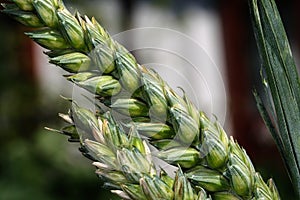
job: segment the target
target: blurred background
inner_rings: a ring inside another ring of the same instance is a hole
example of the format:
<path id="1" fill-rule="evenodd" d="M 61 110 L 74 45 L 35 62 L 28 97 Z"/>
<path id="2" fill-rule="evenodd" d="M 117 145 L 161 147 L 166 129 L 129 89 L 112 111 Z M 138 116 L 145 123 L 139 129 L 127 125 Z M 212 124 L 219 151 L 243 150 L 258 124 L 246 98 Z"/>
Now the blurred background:
<path id="1" fill-rule="evenodd" d="M 215 114 L 223 124 L 228 134 L 233 136 L 246 149 L 257 169 L 265 178 L 274 177 L 283 199 L 296 199 L 279 154 L 269 133 L 266 129 L 258 113 L 252 94 L 253 87 L 260 89 L 260 66 L 250 21 L 247 1 L 234 0 L 228 1 L 212 0 L 65 0 L 71 11 L 79 10 L 83 14 L 94 17 L 117 39 L 135 54 L 140 64 L 150 64 L 174 87 L 181 86 L 196 103 L 199 108 L 211 116 Z M 72 96 L 73 86 L 62 77 L 63 71 L 47 63 L 47 59 L 42 49 L 31 42 L 23 33 L 27 29 L 4 15 L 0 14 L 0 149 L 0 199 L 7 200 L 30 199 L 118 199 L 101 188 L 102 184 L 95 174 L 91 162 L 81 156 L 77 144 L 70 144 L 65 137 L 46 131 L 44 127 L 60 128 L 62 124 L 56 114 L 60 112 L 67 112 L 69 105 L 58 95 Z M 298 11 L 300 2 L 290 0 L 277 3 L 287 30 L 295 57 L 299 58 L 299 30 Z M 146 49 L 140 52 L 138 42 L 163 43 L 168 40 L 167 50 L 170 46 L 190 55 L 191 60 L 199 58 L 193 69 L 201 74 L 193 78 L 193 73 L 184 63 L 174 60 L 166 50 L 156 54 Z M 179 32 L 183 34 L 184 41 L 174 37 L 166 39 L 165 36 L 145 35 L 134 36 L 129 39 L 127 30 L 145 27 L 159 27 L 171 32 L 176 36 Z M 198 45 L 196 49 L 188 45 L 190 41 Z"/>

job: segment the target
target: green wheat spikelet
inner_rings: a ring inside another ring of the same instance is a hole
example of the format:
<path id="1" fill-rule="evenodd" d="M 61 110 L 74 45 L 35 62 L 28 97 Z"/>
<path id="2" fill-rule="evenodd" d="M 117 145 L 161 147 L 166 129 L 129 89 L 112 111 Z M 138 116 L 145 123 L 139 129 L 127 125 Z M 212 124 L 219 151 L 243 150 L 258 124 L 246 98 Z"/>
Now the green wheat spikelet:
<path id="1" fill-rule="evenodd" d="M 255 170 L 251 161 L 245 151 L 232 138 L 228 138 L 225 132 L 218 122 L 214 122 L 208 119 L 203 112 L 199 111 L 184 94 L 182 98 L 168 86 L 157 73 L 138 64 L 133 55 L 117 42 L 113 40 L 94 18 L 89 18 L 78 13 L 72 15 L 60 0 L 12 0 L 10 4 L 3 4 L 3 11 L 25 25 L 38 29 L 25 33 L 41 46 L 49 50 L 47 54 L 51 63 L 59 66 L 71 74 L 66 76 L 68 80 L 94 94 L 96 99 L 114 112 L 120 113 L 124 118 L 115 121 L 110 114 L 102 112 L 94 113 L 74 104 L 71 115 L 61 115 L 70 125 L 63 128 L 61 132 L 70 136 L 70 141 L 80 141 L 82 154 L 95 161 L 98 175 L 105 180 L 107 187 L 124 199 L 220 199 L 280 199 L 274 183 L 267 185 Z M 159 173 L 151 159 L 149 148 L 146 140 L 158 149 L 157 157 L 179 168 L 173 179 L 163 172 Z M 85 135 L 94 136 L 88 140 Z M 130 130 L 125 132 L 122 128 Z"/>

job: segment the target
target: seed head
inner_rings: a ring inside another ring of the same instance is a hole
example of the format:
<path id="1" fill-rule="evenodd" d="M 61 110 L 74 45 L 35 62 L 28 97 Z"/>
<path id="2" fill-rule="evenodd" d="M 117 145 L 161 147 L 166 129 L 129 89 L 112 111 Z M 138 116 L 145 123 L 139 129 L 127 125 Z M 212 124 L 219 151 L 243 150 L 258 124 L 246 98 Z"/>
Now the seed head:
<path id="1" fill-rule="evenodd" d="M 86 71 L 90 70 L 91 66 L 91 60 L 87 55 L 77 52 L 73 52 L 75 53 L 70 53 L 59 56 L 52 58 L 50 58 L 50 63 L 56 64 L 57 65 L 61 67 L 65 70 L 69 72 L 74 73 L 79 72 Z"/>
<path id="2" fill-rule="evenodd" d="M 66 40 L 63 37 L 59 32 L 51 29 L 43 29 L 35 31 L 24 33 L 27 35 L 36 42 L 43 47 L 48 49 L 61 50 L 66 49 L 70 47 Z"/>
<path id="3" fill-rule="evenodd" d="M 95 44 L 95 41 L 94 44 L 95 48 L 93 49 L 91 53 L 91 57 L 93 60 L 95 64 L 97 69 L 99 69 L 100 72 L 106 74 L 111 73 L 116 68 L 115 63 L 114 56 L 114 51 L 110 48 L 108 47 L 106 43 Z"/>
<path id="4" fill-rule="evenodd" d="M 53 1 L 49 0 L 33 0 L 33 5 L 40 18 L 41 18 L 45 25 L 46 25 L 49 27 L 53 28 L 57 27 L 59 23 L 58 20 L 56 12 L 56 8 L 57 9 L 54 4 Z"/>
<path id="5" fill-rule="evenodd" d="M 43 22 L 40 19 L 37 15 L 31 12 L 24 11 L 19 9 L 16 5 L 2 4 L 1 4 L 5 9 L 1 12 L 3 12 L 9 15 L 17 21 L 26 26 L 35 28 L 39 28 L 44 26 Z"/>
<path id="6" fill-rule="evenodd" d="M 177 147 L 176 147 L 160 151 L 157 155 L 158 157 L 167 162 L 173 164 L 177 164 L 181 166 L 183 168 L 190 168 L 198 164 L 199 160 L 199 152 L 193 148 L 185 148 L 181 146 Z"/>
<path id="7" fill-rule="evenodd" d="M 250 174 L 248 169 L 242 167 L 237 165 L 230 165 L 228 169 L 230 182 L 234 190 L 238 195 L 243 196 L 245 197 L 250 196 L 253 187 L 251 178 L 251 174 Z"/>
<path id="8" fill-rule="evenodd" d="M 133 93 L 141 86 L 139 76 L 140 78 L 140 73 L 138 69 L 137 71 L 138 66 L 136 62 L 134 57 L 126 50 L 126 51 L 121 48 L 123 52 L 120 52 L 120 48 L 119 47 L 119 52 L 117 51 L 115 55 L 115 61 L 118 71 L 120 79 L 120 82 L 125 89 L 131 93 Z"/>
<path id="9" fill-rule="evenodd" d="M 106 97 L 108 96 L 112 96 L 118 94 L 121 90 L 121 86 L 118 81 L 111 76 L 97 76 L 86 80 L 78 82 L 75 81 L 73 82 L 81 87 L 86 89 L 92 93 L 102 96 Z"/>
<path id="10" fill-rule="evenodd" d="M 148 112 L 149 112 L 148 108 L 146 104 L 138 100 L 134 99 L 117 99 L 110 107 L 114 110 L 118 111 L 118 112 L 128 116 L 134 117 L 141 116 L 148 116 Z"/>
<path id="11" fill-rule="evenodd" d="M 206 146 L 207 151 L 205 157 L 207 163 L 211 168 L 216 169 L 223 167 L 226 163 L 228 158 L 228 152 L 226 151 L 226 147 L 224 147 L 222 143 L 218 140 L 213 137 L 211 137 L 205 133 L 204 134 L 206 135 L 205 138 L 203 142 L 202 146 Z"/>
<path id="12" fill-rule="evenodd" d="M 211 192 L 226 191 L 230 188 L 230 186 L 227 179 L 219 172 L 199 165 L 190 170 L 186 173 L 186 175 L 190 181 L 196 185 L 200 186 L 206 190 Z"/>
<path id="13" fill-rule="evenodd" d="M 173 199 L 174 197 L 174 193 L 172 189 L 165 183 L 160 179 L 158 177 L 154 177 L 152 178 L 148 176 L 144 176 L 140 181 L 140 184 L 145 195 L 148 200 L 154 200 Z"/>
<path id="14" fill-rule="evenodd" d="M 172 123 L 174 126 L 176 137 L 181 142 L 186 144 L 190 144 L 194 142 L 195 142 L 196 144 L 199 139 L 199 128 L 197 124 L 192 117 L 191 117 L 185 112 L 179 108 L 177 107 L 172 107 L 170 110 L 171 117 Z"/>
<path id="15" fill-rule="evenodd" d="M 141 185 L 131 184 L 124 184 L 121 186 L 122 188 L 128 195 L 131 198 L 135 200 L 147 200 L 147 199 L 144 194 L 140 186 Z"/>
<path id="16" fill-rule="evenodd" d="M 74 16 L 70 14 L 67 10 L 63 9 L 60 9 L 56 11 L 58 18 L 59 21 L 61 25 L 61 30 L 62 30 L 64 35 L 68 40 L 68 41 L 74 48 L 79 49 L 85 49 L 84 36 L 83 30 L 79 23 Z"/>
<path id="17" fill-rule="evenodd" d="M 175 178 L 174 187 L 174 199 L 177 200 L 193 200 L 196 196 L 192 187 L 190 183 L 184 175 L 180 167 L 176 174 Z"/>
<path id="18" fill-rule="evenodd" d="M 22 10 L 27 11 L 33 11 L 34 9 L 33 4 L 32 6 L 33 0 L 10 0 L 13 2 Z"/>
<path id="19" fill-rule="evenodd" d="M 156 140 L 171 138 L 173 138 L 175 134 L 174 130 L 169 126 L 163 123 L 149 123 L 136 122 L 134 125 L 139 133 L 144 136 L 155 139 Z"/>

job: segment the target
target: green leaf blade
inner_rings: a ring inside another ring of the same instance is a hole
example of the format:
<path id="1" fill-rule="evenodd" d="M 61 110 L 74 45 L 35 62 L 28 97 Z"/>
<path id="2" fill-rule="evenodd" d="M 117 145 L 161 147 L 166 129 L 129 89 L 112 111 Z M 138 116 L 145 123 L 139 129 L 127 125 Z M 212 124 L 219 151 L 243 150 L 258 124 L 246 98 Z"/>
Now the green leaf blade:
<path id="1" fill-rule="evenodd" d="M 252 0 L 251 5 L 254 30 L 264 70 L 265 70 L 272 97 L 274 104 L 274 112 L 276 115 L 276 125 L 271 125 L 266 113 L 260 103 L 258 99 L 257 100 L 259 109 L 270 130 L 274 129 L 274 127 L 278 127 L 278 131 L 279 135 L 272 133 L 285 161 L 292 181 L 298 196 L 300 196 L 300 111 L 300 89 L 299 78 L 286 34 L 277 9 L 274 0 Z"/>

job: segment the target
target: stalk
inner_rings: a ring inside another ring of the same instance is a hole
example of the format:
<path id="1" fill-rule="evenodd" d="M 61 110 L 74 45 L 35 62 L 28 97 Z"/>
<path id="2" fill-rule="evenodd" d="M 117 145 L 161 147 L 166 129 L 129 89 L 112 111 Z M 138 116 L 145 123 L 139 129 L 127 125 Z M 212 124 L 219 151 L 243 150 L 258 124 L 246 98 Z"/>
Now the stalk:
<path id="1" fill-rule="evenodd" d="M 158 194 L 170 193 L 172 188 L 173 195 L 161 197 L 160 199 L 206 199 L 208 193 L 214 199 L 280 199 L 274 184 L 269 187 L 255 170 L 251 161 L 244 149 L 239 146 L 234 139 L 228 137 L 219 123 L 209 120 L 204 113 L 198 110 L 185 95 L 182 97 L 174 92 L 161 78 L 157 73 L 138 64 L 133 55 L 117 42 L 113 40 L 94 18 L 90 19 L 77 13 L 73 15 L 68 11 L 60 0 L 13 0 L 13 4 L 4 4 L 4 12 L 10 15 L 27 26 L 38 27 L 36 31 L 25 33 L 36 42 L 49 50 L 47 54 L 51 63 L 58 65 L 71 74 L 65 77 L 70 81 L 94 94 L 96 99 L 111 109 L 125 116 L 116 122 L 106 115 L 96 114 L 89 114 L 78 117 L 74 111 L 67 121 L 84 133 L 64 132 L 71 135 L 71 140 L 79 141 L 83 148 L 83 153 L 91 159 L 101 163 L 97 165 L 100 176 L 106 179 L 108 184 L 117 185 L 118 193 L 122 198 L 141 199 L 159 199 Z M 175 166 L 179 166 L 173 186 L 164 181 L 163 187 L 160 183 L 163 177 L 153 175 L 152 160 L 141 158 L 146 155 L 143 149 L 147 148 L 144 143 L 139 142 L 140 148 L 123 141 L 129 141 L 133 133 L 121 134 L 121 124 L 145 138 L 160 151 L 155 156 Z M 135 159 L 142 159 L 146 164 L 152 170 L 141 173 L 134 171 L 139 168 Z M 101 123 L 112 128 L 104 136 L 99 133 L 103 126 L 96 123 L 100 119 Z M 83 139 L 85 134 L 95 135 L 95 131 L 97 135 L 93 138 L 97 143 Z M 121 157 L 136 164 L 127 166 L 122 161 Z M 119 179 L 107 178 L 107 169 L 113 176 L 117 175 Z M 114 139 L 107 141 L 103 137 L 114 137 L 121 138 L 121 142 Z M 140 194 L 136 198 L 134 194 Z"/>

